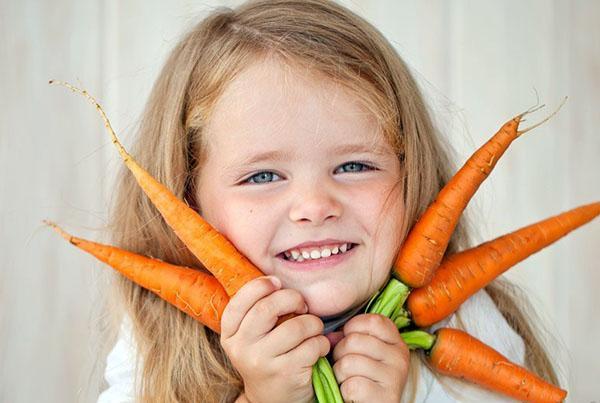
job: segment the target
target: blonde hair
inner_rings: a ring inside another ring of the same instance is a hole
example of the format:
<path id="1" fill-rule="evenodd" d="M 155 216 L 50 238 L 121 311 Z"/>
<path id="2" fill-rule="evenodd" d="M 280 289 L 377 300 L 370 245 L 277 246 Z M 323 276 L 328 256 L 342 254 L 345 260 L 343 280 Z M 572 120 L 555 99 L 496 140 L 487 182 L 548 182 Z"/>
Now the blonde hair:
<path id="1" fill-rule="evenodd" d="M 401 239 L 447 181 L 453 169 L 448 146 L 443 144 L 431 120 L 422 96 L 406 65 L 385 38 L 370 24 L 344 7 L 328 0 L 275 0 L 247 2 L 234 9 L 217 8 L 185 35 L 173 50 L 155 83 L 143 114 L 132 153 L 150 173 L 200 213 L 201 208 L 195 199 L 197 178 L 206 154 L 204 127 L 213 106 L 226 85 L 251 62 L 271 55 L 291 64 L 298 64 L 344 85 L 376 116 L 383 133 L 397 152 L 406 174 L 403 182 L 405 213 Z M 243 389 L 242 381 L 221 348 L 218 335 L 149 292 L 120 276 L 115 276 L 115 288 L 123 310 L 131 319 L 141 377 L 136 400 L 144 402 L 231 402 Z M 202 264 L 191 254 L 168 227 L 126 169 L 119 172 L 117 193 L 111 214 L 112 243 L 129 250 L 179 264 L 202 268 Z M 522 307 L 522 297 L 512 285 L 497 280 L 486 289 L 509 323 L 525 339 L 528 367 L 548 380 L 556 383 L 556 376 L 546 353 Z M 466 218 L 462 217 L 452 238 L 447 254 L 470 246 Z M 414 392 L 417 373 L 414 355 L 409 382 Z"/>

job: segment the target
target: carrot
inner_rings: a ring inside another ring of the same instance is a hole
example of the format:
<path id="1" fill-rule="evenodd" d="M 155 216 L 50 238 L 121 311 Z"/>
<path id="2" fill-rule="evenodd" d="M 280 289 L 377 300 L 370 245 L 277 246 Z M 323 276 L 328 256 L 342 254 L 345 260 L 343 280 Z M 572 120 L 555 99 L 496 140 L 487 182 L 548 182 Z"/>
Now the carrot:
<path id="1" fill-rule="evenodd" d="M 65 239 L 78 248 L 89 253 L 110 266 L 138 285 L 152 292 L 164 300 L 192 317 L 215 332 L 220 334 L 222 313 L 229 301 L 229 297 L 224 289 L 217 279 L 213 276 L 192 268 L 170 264 L 155 258 L 151 258 L 109 245 L 99 243 L 73 236 L 51 221 L 44 220 L 44 223 L 50 226 Z M 314 366 L 312 376 L 313 386 L 317 395 L 321 396 L 320 403 L 341 402 L 341 395 L 331 366 L 325 357 L 320 357 Z M 276 326 L 283 322 L 296 316 L 292 313 L 279 317 Z M 323 396 L 331 396 L 331 400 L 322 400 Z"/>
<path id="2" fill-rule="evenodd" d="M 445 187 L 411 231 L 394 265 L 394 274 L 409 287 L 419 287 L 428 283 L 441 260 L 460 215 L 479 186 L 514 139 L 550 118 L 519 132 L 518 126 L 524 116 L 533 110 L 529 110 L 519 115 L 504 125 L 498 133 L 474 154 Z M 103 110 L 96 100 L 85 91 L 63 82 L 51 81 L 62 84 L 73 91 L 82 94 L 92 102 L 100 113 L 118 151 L 138 183 L 169 225 L 188 248 L 215 276 L 217 281 L 225 288 L 226 296 L 232 296 L 247 282 L 263 274 L 223 236 L 214 229 L 199 215 L 137 164 L 120 143 Z M 147 268 L 160 266 L 162 270 L 172 271 L 171 275 L 148 274 L 146 269 L 129 270 L 132 280 L 138 282 L 142 272 L 148 288 L 184 311 L 190 307 L 215 306 L 209 303 L 212 294 L 198 292 L 198 300 L 191 300 L 192 287 L 198 279 L 178 266 L 170 265 L 137 255 L 139 262 L 143 261 Z M 408 325 L 410 314 L 399 305 L 406 298 L 410 299 L 410 289 L 403 284 L 403 287 L 394 286 L 397 280 L 393 279 L 390 289 L 386 288 L 381 294 L 383 301 L 375 300 L 373 308 L 392 316 L 399 327 Z M 492 369 L 501 361 L 496 360 L 492 368 L 480 379 L 461 368 L 454 376 L 472 377 L 476 383 L 489 387 L 500 385 L 506 389 L 514 379 L 509 377 L 498 382 L 485 377 L 493 377 L 499 371 Z M 320 358 L 319 365 L 326 367 L 329 378 L 317 371 L 318 379 L 313 381 L 317 389 L 338 387 L 328 384 L 333 372 L 324 358 Z M 62 235 L 72 243 L 83 249 L 94 243 L 73 237 L 63 232 Z M 116 248 L 105 245 L 95 244 L 96 250 L 106 251 L 105 261 L 115 263 L 110 257 Z M 525 382 L 533 382 L 535 375 L 520 378 L 520 390 L 528 390 Z M 447 344 L 438 341 L 451 338 L 440 334 L 432 355 Z M 212 320 L 219 323 L 222 310 L 214 309 Z M 321 390 L 318 396 L 333 396 L 330 390 Z M 130 252 L 122 251 L 127 257 L 123 261 L 135 260 Z M 448 366 L 440 365 L 440 372 L 449 371 Z M 279 319 L 278 323 L 295 315 L 291 314 Z M 162 282 L 166 282 L 168 291 L 164 291 Z M 518 396 L 529 396 L 532 392 L 527 392 Z M 196 314 L 196 309 L 185 312 Z M 470 362 L 468 357 L 463 366 Z"/>
<path id="3" fill-rule="evenodd" d="M 221 283 L 229 296 L 233 296 L 244 284 L 253 279 L 264 275 L 261 271 L 257 268 L 242 254 L 221 234 L 202 218 L 199 214 L 178 198 L 167 188 L 155 179 L 130 156 L 119 141 L 105 113 L 100 105 L 88 92 L 61 81 L 50 80 L 50 84 L 57 83 L 65 86 L 73 91 L 81 94 L 93 103 L 101 115 L 106 128 L 126 165 L 134 175 L 138 183 L 168 224 L 187 247 Z"/>
<path id="4" fill-rule="evenodd" d="M 494 168 L 499 159 L 515 139 L 524 133 L 538 126 L 555 114 L 558 110 L 542 121 L 522 131 L 518 130 L 519 124 L 524 116 L 544 106 L 529 110 L 518 115 L 504 124 L 496 134 L 473 154 L 462 167 L 438 194 L 436 199 L 421 216 L 408 235 L 395 261 L 393 268 L 395 276 L 406 285 L 417 288 L 428 284 L 433 273 L 441 262 L 451 236 L 464 209 L 481 184 L 488 176 Z"/>
<path id="5" fill-rule="evenodd" d="M 444 260 L 427 286 L 412 291 L 407 299 L 407 306 L 416 325 L 423 327 L 428 326 L 441 320 L 457 310 L 460 305 L 472 295 L 485 286 L 508 269 L 529 256 L 554 242 L 580 226 L 592 220 L 600 214 L 600 202 L 584 205 L 522 228 L 470 249 L 452 255 Z"/>
<path id="6" fill-rule="evenodd" d="M 185 203 L 180 200 L 167 188 L 155 179 L 134 160 L 127 152 L 118 139 L 101 105 L 86 91 L 78 88 L 68 83 L 56 80 L 49 80 L 50 84 L 56 83 L 65 86 L 74 92 L 82 94 L 94 105 L 100 114 L 109 133 L 123 160 L 144 192 L 159 211 L 167 223 L 186 246 L 215 277 L 225 290 L 228 296 L 233 296 L 244 284 L 264 274 L 257 268 L 242 254 L 221 234 Z M 323 381 L 320 386 L 314 385 L 321 395 L 326 391 L 337 397 L 341 396 L 337 384 L 324 383 L 330 378 L 334 377 L 332 367 L 325 357 L 320 357 L 317 363 L 320 369 L 319 373 Z M 171 290 L 185 289 L 185 283 L 180 281 L 173 281 L 169 285 Z M 296 316 L 293 312 L 278 318 L 275 326 Z M 198 301 L 206 303 L 206 296 L 197 295 Z M 215 319 L 220 327 L 221 310 Z M 172 277 L 164 277 L 170 281 Z"/>
<path id="7" fill-rule="evenodd" d="M 90 241 L 70 235 L 53 222 L 44 221 L 65 239 L 77 247 L 91 254 L 101 261 L 111 266 L 132 281 L 157 295 L 164 300 L 175 306 L 219 334 L 222 313 L 229 300 L 228 296 L 222 286 L 213 276 L 191 268 L 170 264 L 155 258 L 151 258 L 137 254 L 112 246 Z"/>
<path id="8" fill-rule="evenodd" d="M 460 378 L 478 385 L 495 392 L 509 396 L 520 401 L 545 403 L 543 402 L 563 402 L 568 392 L 551 384 L 524 368 L 511 362 L 501 354 L 489 346 L 466 333 L 458 329 L 442 328 L 435 333 L 435 340 L 428 354 L 428 361 L 437 372 L 448 376 Z"/>

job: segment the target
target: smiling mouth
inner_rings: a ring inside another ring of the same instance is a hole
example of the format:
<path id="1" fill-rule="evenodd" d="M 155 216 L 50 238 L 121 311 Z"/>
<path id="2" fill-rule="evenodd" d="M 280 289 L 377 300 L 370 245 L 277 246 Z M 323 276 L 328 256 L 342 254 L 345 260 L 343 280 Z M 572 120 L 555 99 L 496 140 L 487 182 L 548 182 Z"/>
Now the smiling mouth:
<path id="1" fill-rule="evenodd" d="M 294 260 L 286 256 L 284 251 L 276 256 L 276 257 L 281 260 L 284 265 L 293 270 L 314 270 L 331 268 L 335 267 L 344 262 L 354 255 L 357 244 L 351 244 L 344 253 L 331 254 L 330 256 L 313 259 L 309 257 L 309 258 Z"/>

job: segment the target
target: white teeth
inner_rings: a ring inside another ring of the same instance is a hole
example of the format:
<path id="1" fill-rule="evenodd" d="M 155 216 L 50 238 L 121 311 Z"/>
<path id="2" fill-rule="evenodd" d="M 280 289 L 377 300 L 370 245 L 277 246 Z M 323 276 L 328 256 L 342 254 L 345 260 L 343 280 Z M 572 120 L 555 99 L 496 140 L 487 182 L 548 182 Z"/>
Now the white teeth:
<path id="1" fill-rule="evenodd" d="M 294 249 L 289 251 L 285 251 L 284 254 L 288 260 L 294 261 L 301 262 L 305 260 L 315 260 L 323 257 L 327 257 L 340 253 L 345 253 L 349 249 L 351 244 L 341 244 L 343 245 L 333 247 L 332 249 L 325 247 L 321 249 L 316 249 L 299 251 L 298 249 Z"/>

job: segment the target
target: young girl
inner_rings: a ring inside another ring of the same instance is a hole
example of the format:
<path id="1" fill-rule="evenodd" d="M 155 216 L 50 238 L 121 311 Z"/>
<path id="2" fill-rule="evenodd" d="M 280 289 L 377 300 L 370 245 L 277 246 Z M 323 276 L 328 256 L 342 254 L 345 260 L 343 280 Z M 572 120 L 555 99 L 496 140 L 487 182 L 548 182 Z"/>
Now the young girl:
<path id="1" fill-rule="evenodd" d="M 231 300 L 223 314 L 220 336 L 123 277 L 116 277 L 119 297 L 125 309 L 121 337 L 108 358 L 106 376 L 109 386 L 98 401 L 187 402 L 312 402 L 311 367 L 319 357 L 331 353 L 334 371 L 345 401 L 371 402 L 426 401 L 505 401 L 500 397 L 464 383 L 433 375 L 416 352 L 410 356 L 392 321 L 377 315 L 358 314 L 372 295 L 387 282 L 393 261 L 409 229 L 454 172 L 413 78 L 396 52 L 374 27 L 338 4 L 324 0 L 250 1 L 233 10 L 219 8 L 198 24 L 173 50 L 152 91 L 132 154 L 150 173 L 188 203 L 267 275 L 245 285 Z M 523 303 L 510 285 L 497 281 L 464 304 L 444 325 L 465 329 L 508 357 L 554 383 L 558 381 L 548 358 L 525 317 Z M 202 267 L 158 215 L 129 172 L 123 169 L 113 216 L 115 245 L 181 265 Z M 453 235 L 447 254 L 470 246 L 464 218 Z M 293 312 L 299 315 L 275 327 L 277 317 Z"/>

